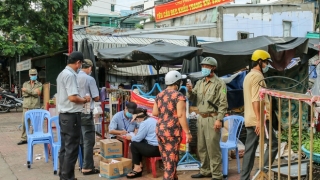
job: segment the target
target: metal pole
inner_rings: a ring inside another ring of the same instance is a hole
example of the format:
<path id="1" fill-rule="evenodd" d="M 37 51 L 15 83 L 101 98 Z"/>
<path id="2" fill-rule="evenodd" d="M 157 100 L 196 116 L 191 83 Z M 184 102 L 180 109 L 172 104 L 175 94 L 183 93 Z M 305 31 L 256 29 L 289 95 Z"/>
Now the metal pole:
<path id="1" fill-rule="evenodd" d="M 19 71 L 19 87 L 21 90 L 21 71 Z M 21 56 L 19 54 L 18 59 L 19 63 L 21 60 Z"/>
<path id="2" fill-rule="evenodd" d="M 73 0 L 69 0 L 69 6 L 68 21 L 68 53 L 71 54 L 69 53 L 73 52 Z"/>

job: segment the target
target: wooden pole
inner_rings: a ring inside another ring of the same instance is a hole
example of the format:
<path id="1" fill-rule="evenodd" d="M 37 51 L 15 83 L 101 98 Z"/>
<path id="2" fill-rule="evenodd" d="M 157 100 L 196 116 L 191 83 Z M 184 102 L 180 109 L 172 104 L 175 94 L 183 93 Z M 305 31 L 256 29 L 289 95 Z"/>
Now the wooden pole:
<path id="1" fill-rule="evenodd" d="M 270 95 L 266 96 L 269 97 L 269 126 L 268 124 L 269 128 L 268 132 L 269 140 L 269 152 L 266 153 L 269 153 L 269 162 L 268 173 L 268 177 L 271 177 L 271 172 L 272 160 L 271 156 L 272 158 L 272 134 L 273 130 L 272 125 L 272 96 L 268 96 Z"/>
<path id="2" fill-rule="evenodd" d="M 299 125 L 299 141 L 298 156 L 298 180 L 301 180 L 301 157 L 302 151 L 301 153 L 302 139 L 302 103 L 303 102 L 299 101 L 299 123 L 298 121 Z"/>
<path id="3" fill-rule="evenodd" d="M 289 113 L 288 122 L 289 126 L 288 141 L 288 153 L 289 151 L 288 158 L 288 180 L 291 180 L 291 156 L 292 140 L 292 128 L 291 130 L 292 120 L 291 103 L 291 99 L 288 99 L 289 106 L 288 109 Z"/>
<path id="4" fill-rule="evenodd" d="M 280 161 L 281 156 L 280 158 L 281 148 L 281 132 L 282 134 L 281 129 L 281 120 L 282 116 L 281 118 L 282 109 L 281 105 L 282 99 L 280 98 L 278 98 L 278 161 L 277 159 L 278 163 L 278 179 L 280 180 L 281 178 L 281 176 L 279 172 L 280 172 L 281 160 Z"/>

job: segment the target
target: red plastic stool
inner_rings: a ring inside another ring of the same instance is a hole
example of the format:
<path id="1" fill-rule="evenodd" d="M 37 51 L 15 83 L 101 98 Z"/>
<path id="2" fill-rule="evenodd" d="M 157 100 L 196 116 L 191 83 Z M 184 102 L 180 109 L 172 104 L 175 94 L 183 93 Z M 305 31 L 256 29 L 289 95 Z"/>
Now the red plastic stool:
<path id="1" fill-rule="evenodd" d="M 151 163 L 152 175 L 153 173 L 153 178 L 156 178 L 157 177 L 156 166 L 156 162 L 160 160 L 162 160 L 162 158 L 160 157 L 147 157 L 146 159 L 146 163 L 147 167 L 146 167 L 148 172 L 150 172 L 150 165 Z"/>

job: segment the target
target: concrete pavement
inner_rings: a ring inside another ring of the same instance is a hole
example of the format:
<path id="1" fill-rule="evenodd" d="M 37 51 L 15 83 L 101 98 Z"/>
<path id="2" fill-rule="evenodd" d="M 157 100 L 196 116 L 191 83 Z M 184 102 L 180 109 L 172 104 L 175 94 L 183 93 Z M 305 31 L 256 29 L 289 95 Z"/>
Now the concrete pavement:
<path id="1" fill-rule="evenodd" d="M 17 144 L 20 140 L 21 130 L 19 130 L 19 126 L 21 123 L 22 110 L 17 112 L 13 111 L 8 113 L 0 113 L 0 180 L 17 180 L 15 179 L 23 180 L 56 180 L 60 178 L 58 176 L 53 174 L 53 166 L 51 156 L 48 163 L 45 162 L 44 155 L 43 145 L 34 145 L 33 163 L 30 169 L 27 168 L 27 144 L 18 146 Z M 231 160 L 229 166 L 229 180 L 236 180 L 240 179 L 237 169 L 236 160 Z M 100 175 L 83 176 L 78 170 L 76 165 L 76 177 L 80 180 L 88 180 L 105 179 L 98 176 Z M 180 179 L 187 180 L 191 180 L 191 175 L 197 173 L 197 171 L 182 171 L 178 173 Z M 143 177 L 136 179 L 141 180 L 154 179 L 151 173 L 144 172 Z M 157 174 L 158 178 L 154 180 L 158 180 L 162 179 L 163 171 L 158 169 Z M 99 162 L 95 162 L 95 166 L 99 168 Z M 34 160 L 38 156 L 42 158 L 39 160 Z M 124 180 L 128 178 L 118 178 Z M 258 162 L 256 159 L 256 165 Z M 210 178 L 204 178 L 209 180 Z"/>

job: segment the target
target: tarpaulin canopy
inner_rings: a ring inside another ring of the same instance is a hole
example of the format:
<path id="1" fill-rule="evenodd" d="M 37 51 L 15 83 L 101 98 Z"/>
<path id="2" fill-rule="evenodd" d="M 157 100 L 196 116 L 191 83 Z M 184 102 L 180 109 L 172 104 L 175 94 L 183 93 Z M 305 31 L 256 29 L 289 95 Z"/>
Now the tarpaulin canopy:
<path id="1" fill-rule="evenodd" d="M 127 60 L 132 61 L 132 55 L 133 51 L 139 48 L 139 46 L 130 46 L 126 47 L 112 48 L 103 49 L 99 49 L 98 52 L 97 56 L 99 59 L 110 60 L 114 59 L 115 60 Z"/>
<path id="2" fill-rule="evenodd" d="M 146 60 L 151 60 L 153 59 L 159 61 L 176 61 L 186 59 L 191 59 L 197 55 L 201 55 L 202 51 L 200 48 L 195 47 L 181 46 L 169 43 L 162 41 L 157 41 L 145 46 L 133 46 L 118 48 L 114 48 L 102 49 L 98 50 L 98 54 L 97 57 L 103 60 L 107 60 L 118 59 L 135 61 Z"/>
<path id="3" fill-rule="evenodd" d="M 191 60 L 194 56 L 201 55 L 202 51 L 201 48 L 185 46 L 181 46 L 169 43 L 162 41 L 157 41 L 145 46 L 137 46 L 121 48 L 114 48 L 98 50 L 98 58 L 108 61 L 112 61 L 116 59 L 120 60 L 135 61 L 135 62 L 142 61 L 141 64 L 146 64 L 153 65 L 157 71 L 157 75 L 159 75 L 159 71 L 161 67 L 165 64 L 181 64 L 184 58 L 185 59 Z"/>
<path id="4" fill-rule="evenodd" d="M 88 42 L 88 38 L 85 38 L 81 40 L 81 46 L 79 47 L 79 51 L 83 53 L 84 59 L 90 59 L 93 63 L 92 73 L 92 77 L 96 80 L 97 87 L 99 87 L 99 84 L 98 73 L 96 69 L 97 65 L 96 64 L 95 58 L 92 45 Z"/>
<path id="5" fill-rule="evenodd" d="M 184 60 L 182 66 L 181 73 L 185 74 L 188 73 L 196 72 L 201 71 L 201 67 L 200 64 L 202 60 L 203 59 L 199 56 L 195 56 L 191 61 L 187 60 Z M 195 35 L 193 35 L 189 37 L 189 41 L 188 46 L 193 47 L 197 47 L 198 43 L 197 38 Z"/>
<path id="6" fill-rule="evenodd" d="M 222 76 L 227 74 L 231 74 L 249 65 L 252 53 L 256 50 L 259 49 L 267 50 L 271 55 L 272 59 L 276 60 L 272 66 L 278 69 L 284 69 L 293 57 L 300 57 L 303 53 L 307 53 L 308 45 L 308 38 L 301 38 L 289 37 L 283 38 L 263 36 L 259 36 L 254 38 L 232 41 L 219 42 L 215 43 L 202 44 L 201 47 L 203 50 L 202 56 L 206 57 L 209 56 L 216 58 L 218 62 L 218 66 L 217 68 L 219 76 Z M 281 54 L 281 58 L 277 53 L 286 51 L 289 50 L 295 50 L 285 54 Z"/>
<path id="7" fill-rule="evenodd" d="M 320 42 L 320 40 L 318 39 L 309 39 L 309 42 L 308 47 L 311 49 L 315 49 L 313 50 L 319 51 L 319 47 L 318 46 Z"/>

